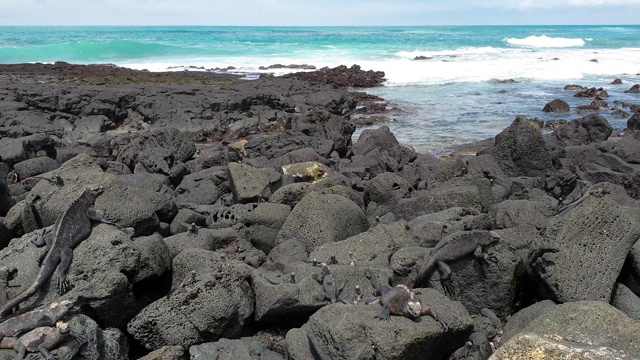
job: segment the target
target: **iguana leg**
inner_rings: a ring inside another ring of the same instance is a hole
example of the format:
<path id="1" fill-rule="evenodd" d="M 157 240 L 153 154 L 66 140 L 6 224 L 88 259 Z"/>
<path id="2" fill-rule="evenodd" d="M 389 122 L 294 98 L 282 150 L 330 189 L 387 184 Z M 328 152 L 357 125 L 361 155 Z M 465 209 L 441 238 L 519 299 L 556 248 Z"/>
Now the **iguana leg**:
<path id="1" fill-rule="evenodd" d="M 445 321 L 443 317 L 430 307 L 424 304 L 421 311 L 421 315 L 428 315 L 432 317 L 444 327 L 444 332 L 448 331 L 449 327 L 447 322 Z"/>
<path id="2" fill-rule="evenodd" d="M 37 247 L 41 247 L 46 245 L 49 249 L 51 246 L 51 244 L 54 238 L 53 233 L 48 233 L 39 237 L 34 241 L 33 242 L 36 246 Z"/>
<path id="3" fill-rule="evenodd" d="M 390 309 L 386 304 L 382 309 L 380 313 L 374 317 L 377 318 L 381 320 L 382 321 L 389 321 L 390 319 Z"/>
<path id="4" fill-rule="evenodd" d="M 67 273 L 73 258 L 73 250 L 69 248 L 63 248 L 60 253 L 60 262 L 58 266 L 59 270 L 58 286 L 59 294 L 62 295 L 68 292 L 70 286 L 69 282 L 67 278 Z"/>
<path id="5" fill-rule="evenodd" d="M 374 297 L 372 298 L 367 298 L 362 300 L 363 304 L 366 305 L 375 304 L 379 304 L 380 300 L 380 297 Z"/>
<path id="6" fill-rule="evenodd" d="M 493 262 L 497 262 L 497 258 L 494 256 L 484 252 L 483 250 L 484 250 L 482 246 L 478 246 L 474 251 L 474 256 L 478 259 L 484 260 L 487 263 Z"/>
<path id="7" fill-rule="evenodd" d="M 14 340 L 13 348 L 18 354 L 16 358 L 19 359 L 24 359 L 26 356 L 26 348 L 21 342 L 16 339 L 17 340 Z"/>
<path id="8" fill-rule="evenodd" d="M 111 225 L 115 225 L 115 221 L 106 215 L 102 214 L 100 214 L 96 211 L 95 207 L 92 206 L 87 209 L 87 216 L 90 220 L 107 224 Z"/>
<path id="9" fill-rule="evenodd" d="M 39 345 L 38 344 L 38 349 L 43 356 L 46 360 L 55 360 L 55 359 L 49 351 L 44 343 Z"/>
<path id="10" fill-rule="evenodd" d="M 453 293 L 453 286 L 451 283 L 450 278 L 452 271 L 450 267 L 445 263 L 440 260 L 437 264 L 440 275 L 440 281 L 445 292 L 447 296 L 452 297 Z"/>

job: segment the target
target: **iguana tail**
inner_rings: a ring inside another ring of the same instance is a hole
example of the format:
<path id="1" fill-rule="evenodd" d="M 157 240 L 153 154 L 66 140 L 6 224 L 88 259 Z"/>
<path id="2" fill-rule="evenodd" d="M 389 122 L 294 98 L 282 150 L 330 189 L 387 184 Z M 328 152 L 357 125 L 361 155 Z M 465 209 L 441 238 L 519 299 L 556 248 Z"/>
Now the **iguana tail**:
<path id="1" fill-rule="evenodd" d="M 27 288 L 6 302 L 0 311 L 0 318 L 6 316 L 8 312 L 17 307 L 19 304 L 27 299 L 37 292 L 46 282 L 51 276 L 55 270 L 60 257 L 56 251 L 50 250 L 44 260 L 41 268 L 32 284 Z"/>

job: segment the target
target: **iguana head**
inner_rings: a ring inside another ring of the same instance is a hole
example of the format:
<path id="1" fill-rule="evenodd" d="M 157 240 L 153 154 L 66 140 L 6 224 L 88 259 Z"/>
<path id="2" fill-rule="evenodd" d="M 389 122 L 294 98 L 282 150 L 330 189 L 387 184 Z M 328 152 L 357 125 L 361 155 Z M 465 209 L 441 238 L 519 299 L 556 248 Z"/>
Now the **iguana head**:
<path id="1" fill-rule="evenodd" d="M 87 187 L 82 191 L 81 198 L 85 198 L 85 202 L 87 200 L 94 200 L 100 195 L 104 192 L 104 187 L 101 185 L 96 185 L 94 186 L 89 186 Z"/>
<path id="2" fill-rule="evenodd" d="M 500 240 L 500 236 L 495 232 L 493 231 L 489 231 L 488 235 L 489 237 L 487 241 L 487 245 L 488 244 L 494 243 Z"/>
<path id="3" fill-rule="evenodd" d="M 60 330 L 60 332 L 65 333 L 69 331 L 69 324 L 65 322 L 61 321 L 57 321 L 59 322 L 56 322 L 56 328 Z"/>
<path id="4" fill-rule="evenodd" d="M 415 319 L 421 316 L 423 306 L 421 302 L 416 300 L 412 300 L 407 302 L 407 314 L 409 318 Z"/>

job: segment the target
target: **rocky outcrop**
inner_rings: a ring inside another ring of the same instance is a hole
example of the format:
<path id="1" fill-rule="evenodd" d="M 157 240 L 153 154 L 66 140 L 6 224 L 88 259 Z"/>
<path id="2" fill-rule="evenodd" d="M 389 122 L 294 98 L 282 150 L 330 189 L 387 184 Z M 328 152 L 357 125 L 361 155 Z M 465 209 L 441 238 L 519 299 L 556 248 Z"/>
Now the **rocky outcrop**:
<path id="1" fill-rule="evenodd" d="M 361 70 L 360 65 L 354 65 L 349 68 L 343 65 L 334 68 L 323 68 L 313 72 L 301 72 L 284 76 L 309 81 L 313 83 L 319 83 L 330 84 L 339 87 L 350 87 L 361 88 L 381 86 L 384 81 L 384 72 L 371 70 L 367 71 Z"/>
<path id="2" fill-rule="evenodd" d="M 559 99 L 556 99 L 546 104 L 542 110 L 544 112 L 559 113 L 564 112 L 568 112 L 570 109 L 569 105 L 563 100 Z"/>

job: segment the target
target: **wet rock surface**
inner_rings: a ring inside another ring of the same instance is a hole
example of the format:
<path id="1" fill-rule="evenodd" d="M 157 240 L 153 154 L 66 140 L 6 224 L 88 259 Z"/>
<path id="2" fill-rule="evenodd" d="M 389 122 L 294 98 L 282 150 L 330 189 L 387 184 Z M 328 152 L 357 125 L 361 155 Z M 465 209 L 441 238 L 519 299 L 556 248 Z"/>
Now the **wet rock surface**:
<path id="1" fill-rule="evenodd" d="M 71 304 L 66 319 L 85 341 L 69 340 L 52 352 L 60 359 L 227 359 L 400 359 L 423 358 L 519 359 L 534 351 L 549 359 L 585 354 L 595 359 L 633 358 L 640 354 L 638 320 L 640 305 L 640 136 L 613 137 L 605 112 L 556 123 L 550 133 L 541 134 L 541 122 L 520 117 L 475 155 L 429 156 L 400 143 L 386 125 L 365 131 L 353 141 L 354 123 L 350 116 L 365 111 L 355 105 L 359 100 L 384 101 L 348 91 L 345 87 L 377 86 L 385 75 L 352 66 L 249 81 L 197 71 L 151 74 L 105 65 L 55 64 L 0 66 L 0 306 L 35 283 L 36 290 L 0 320 L 0 335 L 10 334 L 12 321 L 59 303 Z M 99 185 L 105 190 L 95 201 L 95 212 L 108 216 L 107 223 L 94 223 L 87 238 L 67 249 L 55 247 L 60 238 L 69 238 L 72 227 L 57 228 L 56 221 L 85 188 Z M 382 306 L 380 296 L 413 283 L 415 274 L 427 263 L 432 271 L 419 289 Z M 602 106 L 603 89 L 568 88 Z M 44 271 L 46 256 L 60 256 L 53 269 Z M 53 230 L 51 250 L 37 239 Z M 481 238 L 491 230 L 499 239 L 486 245 Z M 0 350 L 0 358 L 14 358 L 14 350 Z"/>

